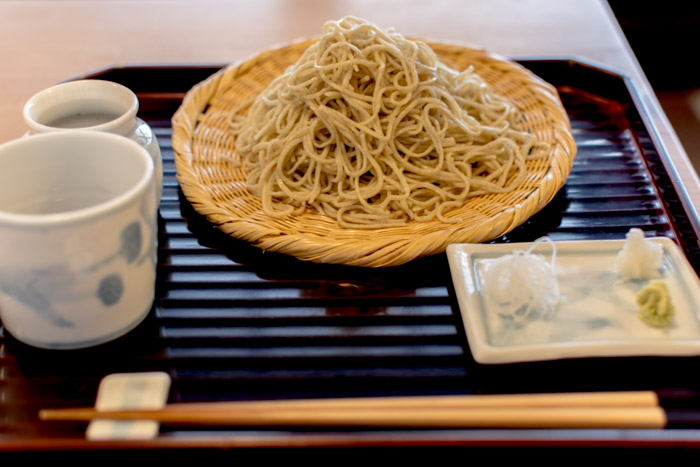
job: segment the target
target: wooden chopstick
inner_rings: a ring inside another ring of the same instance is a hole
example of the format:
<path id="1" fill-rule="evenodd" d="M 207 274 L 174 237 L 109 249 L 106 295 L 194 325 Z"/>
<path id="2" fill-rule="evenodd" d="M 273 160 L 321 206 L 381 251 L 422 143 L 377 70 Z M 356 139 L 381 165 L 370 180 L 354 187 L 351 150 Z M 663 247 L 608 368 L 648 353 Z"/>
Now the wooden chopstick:
<path id="1" fill-rule="evenodd" d="M 384 426 L 407 427 L 521 427 L 544 428 L 660 428 L 667 424 L 665 411 L 659 406 L 658 396 L 651 391 L 617 392 L 446 396 L 422 396 L 259 401 L 170 404 L 159 410 L 97 411 L 93 408 L 42 409 L 38 416 L 43 420 L 62 420 L 85 421 L 96 419 L 131 420 L 155 420 L 165 424 L 252 426 L 288 425 L 303 426 Z"/>

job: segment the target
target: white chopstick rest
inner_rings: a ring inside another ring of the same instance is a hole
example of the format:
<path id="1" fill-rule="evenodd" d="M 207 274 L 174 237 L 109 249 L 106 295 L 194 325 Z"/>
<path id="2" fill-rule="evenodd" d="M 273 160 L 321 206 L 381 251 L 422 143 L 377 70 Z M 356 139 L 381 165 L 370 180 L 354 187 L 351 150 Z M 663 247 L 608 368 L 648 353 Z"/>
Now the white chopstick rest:
<path id="1" fill-rule="evenodd" d="M 98 390 L 95 408 L 98 412 L 130 409 L 157 410 L 164 408 L 167 403 L 171 380 L 168 374 L 161 372 L 147 372 L 143 373 L 128 373 L 107 375 L 101 382 Z M 97 419 L 90 422 L 86 432 L 87 440 L 141 439 L 152 439 L 158 435 L 160 426 L 159 422 L 152 420 L 121 420 Z"/>

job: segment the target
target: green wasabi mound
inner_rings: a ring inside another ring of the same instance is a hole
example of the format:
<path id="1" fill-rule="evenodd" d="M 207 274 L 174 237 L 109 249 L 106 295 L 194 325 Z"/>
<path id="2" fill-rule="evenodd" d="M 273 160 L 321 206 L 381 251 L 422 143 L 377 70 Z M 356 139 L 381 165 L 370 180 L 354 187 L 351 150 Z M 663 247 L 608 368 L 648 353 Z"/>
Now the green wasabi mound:
<path id="1" fill-rule="evenodd" d="M 638 315 L 639 319 L 649 326 L 658 327 L 668 327 L 674 315 L 674 309 L 667 286 L 662 280 L 653 280 L 637 294 L 636 300 L 639 310 Z"/>

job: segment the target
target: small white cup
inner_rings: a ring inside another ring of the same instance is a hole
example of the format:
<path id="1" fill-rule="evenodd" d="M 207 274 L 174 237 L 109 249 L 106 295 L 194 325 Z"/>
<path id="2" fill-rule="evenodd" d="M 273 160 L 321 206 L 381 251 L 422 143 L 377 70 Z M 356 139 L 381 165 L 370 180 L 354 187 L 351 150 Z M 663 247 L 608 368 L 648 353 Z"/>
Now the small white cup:
<path id="1" fill-rule="evenodd" d="M 68 349 L 92 346 L 120 337 L 135 327 L 147 316 L 153 305 L 156 273 L 157 205 L 152 159 L 143 147 L 124 137 L 102 132 L 78 131 L 48 133 L 20 139 L 0 145 L 0 317 L 6 330 L 20 341 L 41 348 Z"/>
<path id="2" fill-rule="evenodd" d="M 23 118 L 29 129 L 28 135 L 33 135 L 61 131 L 66 132 L 80 130 L 99 131 L 121 135 L 133 140 L 145 148 L 153 159 L 156 182 L 159 200 L 162 188 L 162 164 L 160 148 L 156 137 L 149 125 L 137 117 L 139 103 L 136 95 L 127 87 L 111 81 L 87 79 L 67 82 L 50 87 L 39 92 L 29 99 L 23 109 Z"/>

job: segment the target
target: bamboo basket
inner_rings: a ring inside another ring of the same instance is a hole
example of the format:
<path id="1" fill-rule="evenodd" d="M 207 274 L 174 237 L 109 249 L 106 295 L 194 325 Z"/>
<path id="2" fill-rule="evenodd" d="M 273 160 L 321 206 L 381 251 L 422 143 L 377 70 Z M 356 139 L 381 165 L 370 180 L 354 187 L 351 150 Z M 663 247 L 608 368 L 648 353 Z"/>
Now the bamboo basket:
<path id="1" fill-rule="evenodd" d="M 478 49 L 452 44 L 427 42 L 445 64 L 460 70 L 471 65 L 496 91 L 516 105 L 525 115 L 528 130 L 550 144 L 550 152 L 543 157 L 528 161 L 528 175 L 518 188 L 508 193 L 473 196 L 461 207 L 448 212 L 450 216 L 462 218 L 459 223 L 427 222 L 410 222 L 405 226 L 374 229 L 347 229 L 339 227 L 335 220 L 308 210 L 303 215 L 277 218 L 264 214 L 259 198 L 247 190 L 245 168 L 235 167 L 218 156 L 235 157 L 236 150 L 226 113 L 258 95 L 270 82 L 298 60 L 302 54 L 316 39 L 306 39 L 267 50 L 255 56 L 224 68 L 190 90 L 172 119 L 173 133 L 172 140 L 178 179 L 184 195 L 196 210 L 225 233 L 248 242 L 266 251 L 281 252 L 307 261 L 369 267 L 397 266 L 417 258 L 443 252 L 451 243 L 477 243 L 491 240 L 506 234 L 543 208 L 564 184 L 569 174 L 576 151 L 568 117 L 554 88 L 518 64 Z"/>

